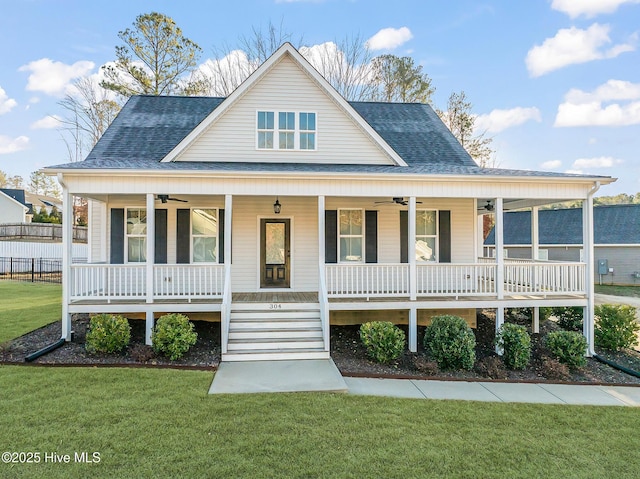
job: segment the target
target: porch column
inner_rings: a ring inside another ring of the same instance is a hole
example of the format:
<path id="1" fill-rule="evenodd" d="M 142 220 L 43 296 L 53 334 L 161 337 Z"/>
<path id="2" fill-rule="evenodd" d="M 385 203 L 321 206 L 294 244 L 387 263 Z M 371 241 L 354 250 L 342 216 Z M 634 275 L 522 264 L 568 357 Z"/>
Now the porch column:
<path id="1" fill-rule="evenodd" d="M 538 307 L 534 307 L 533 310 L 533 323 L 532 327 L 533 333 L 539 333 L 539 326 L 540 312 L 540 308 Z"/>
<path id="2" fill-rule="evenodd" d="M 224 285 L 222 302 L 221 307 L 221 347 L 223 355 L 227 353 L 229 330 L 231 303 L 232 301 L 231 282 L 232 248 L 232 219 L 233 215 L 232 206 L 232 195 L 226 193 L 225 198 L 224 237 Z"/>
<path id="3" fill-rule="evenodd" d="M 325 274 L 325 205 L 325 196 L 318 196 L 317 200 L 318 208 L 318 247 L 319 269 L 319 277 L 323 278 Z"/>
<path id="4" fill-rule="evenodd" d="M 409 274 L 409 286 L 410 300 L 416 300 L 417 296 L 417 278 L 416 259 L 415 248 L 416 226 L 416 196 L 409 197 L 408 222 L 408 248 Z"/>
<path id="5" fill-rule="evenodd" d="M 152 193 L 147 193 L 146 198 L 147 221 L 146 236 L 146 303 L 153 303 L 154 299 L 154 273 L 155 251 L 155 195 Z M 153 311 L 149 309 L 146 312 L 146 324 L 145 343 L 151 345 L 151 337 L 154 325 L 154 318 Z"/>
<path id="6" fill-rule="evenodd" d="M 496 275 L 496 291 L 498 300 L 504 299 L 504 260 L 503 217 L 503 198 L 496 198 L 495 203 L 495 255 L 497 268 Z"/>
<path id="7" fill-rule="evenodd" d="M 412 352 L 417 352 L 417 308 L 413 307 L 409 311 L 409 350 Z"/>
<path id="8" fill-rule="evenodd" d="M 533 206 L 531 212 L 531 229 L 532 251 L 532 259 L 535 261 L 539 259 L 539 227 L 538 216 L 539 207 Z"/>
<path id="9" fill-rule="evenodd" d="M 497 334 L 499 330 L 504 323 L 505 308 L 503 306 L 499 306 L 496 310 L 496 322 L 495 326 L 496 330 L 496 334 Z M 502 348 L 496 345 L 495 350 L 498 355 L 502 356 L 504 352 Z"/>
<path id="10" fill-rule="evenodd" d="M 63 188 L 62 234 L 63 249 L 62 254 L 62 324 L 61 338 L 71 342 L 71 333 L 72 329 L 71 316 L 69 312 L 69 305 L 71 293 L 70 289 L 71 283 L 71 269 L 73 254 L 73 225 L 74 221 L 73 210 L 73 197 L 69 192 L 67 188 L 61 180 L 60 182 Z"/>
<path id="11" fill-rule="evenodd" d="M 593 207 L 593 191 L 588 195 L 587 199 L 582 201 L 583 227 L 583 240 L 584 260 L 586 264 L 585 271 L 585 290 L 587 298 L 587 305 L 584 309 L 583 333 L 588 343 L 588 347 L 587 356 L 595 355 L 594 346 L 594 275 L 595 271 L 594 266 L 594 246 L 593 248 L 594 236 Z"/>
<path id="12" fill-rule="evenodd" d="M 225 203 L 224 234 L 224 261 L 225 269 L 230 269 L 231 265 L 232 249 L 232 244 L 231 240 L 232 234 L 232 195 L 225 195 Z"/>

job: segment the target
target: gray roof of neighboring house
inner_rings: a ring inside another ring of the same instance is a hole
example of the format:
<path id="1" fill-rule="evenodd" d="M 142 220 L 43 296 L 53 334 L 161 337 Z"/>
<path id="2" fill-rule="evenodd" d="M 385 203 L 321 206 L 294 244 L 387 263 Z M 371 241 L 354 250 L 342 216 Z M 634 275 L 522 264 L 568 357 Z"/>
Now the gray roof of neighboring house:
<path id="1" fill-rule="evenodd" d="M 160 162 L 164 157 L 216 108 L 223 102 L 225 98 L 186 97 L 133 96 L 127 103 L 84 161 L 48 167 L 54 169 L 113 169 L 126 170 L 205 171 L 300 172 L 459 175 L 553 177 L 581 176 L 561 173 L 483 168 L 479 168 L 438 117 L 430 106 L 422 104 L 359 102 L 350 102 L 355 111 L 407 162 L 408 168 L 389 165 L 323 164 L 231 162 Z"/>
<path id="2" fill-rule="evenodd" d="M 22 189 L 16 189 L 0 188 L 1 192 L 17 201 L 23 205 L 28 207 L 30 205 L 26 203 L 25 198 L 25 191 Z"/>
<path id="3" fill-rule="evenodd" d="M 640 244 L 640 204 L 626 204 L 624 205 L 610 205 L 594 207 L 594 244 Z M 582 208 L 573 208 L 572 209 L 540 210 L 538 216 L 539 244 L 544 245 L 561 245 L 582 244 Z M 517 212 L 508 212 L 504 214 L 504 245 L 531 245 L 531 211 L 519 211 Z M 486 245 L 495 245 L 495 232 L 493 228 L 484 243 Z"/>

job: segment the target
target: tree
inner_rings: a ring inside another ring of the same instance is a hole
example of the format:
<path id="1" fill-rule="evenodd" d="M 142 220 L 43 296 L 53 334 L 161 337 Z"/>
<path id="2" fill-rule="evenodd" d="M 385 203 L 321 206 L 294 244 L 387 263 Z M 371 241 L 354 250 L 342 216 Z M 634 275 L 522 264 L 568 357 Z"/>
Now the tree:
<path id="1" fill-rule="evenodd" d="M 29 191 L 36 194 L 60 198 L 60 191 L 58 186 L 54 179 L 40 171 L 31 172 L 30 178 Z"/>
<path id="2" fill-rule="evenodd" d="M 184 79 L 195 69 L 202 49 L 194 42 L 183 36 L 182 31 L 170 17 L 156 12 L 138 15 L 132 27 L 118 33 L 118 37 L 125 43 L 116 47 L 116 62 L 102 66 L 105 79 L 100 83 L 103 87 L 126 97 L 136 94 L 165 95 L 180 94 L 188 91 L 194 94 L 198 86 Z"/>
<path id="3" fill-rule="evenodd" d="M 4 188 L 21 189 L 23 186 L 23 178 L 17 175 L 13 176 L 9 176 L 5 171 L 0 170 L 0 188 Z"/>
<path id="4" fill-rule="evenodd" d="M 476 116 L 472 114 L 472 103 L 468 100 L 464 90 L 459 93 L 453 92 L 449 98 L 446 111 L 435 110 L 445 124 L 479 166 L 484 167 L 495 167 L 495 161 L 493 155 L 493 151 L 490 146 L 492 138 L 485 137 L 485 132 L 480 133 L 474 132 L 475 120 Z"/>
<path id="5" fill-rule="evenodd" d="M 398 57 L 394 55 L 386 54 L 374 58 L 371 65 L 373 83 L 375 87 L 373 100 L 388 102 L 421 103 L 431 103 L 431 97 L 435 90 L 432 85 L 432 81 L 426 73 L 422 73 L 422 66 L 416 65 L 412 57 Z"/>

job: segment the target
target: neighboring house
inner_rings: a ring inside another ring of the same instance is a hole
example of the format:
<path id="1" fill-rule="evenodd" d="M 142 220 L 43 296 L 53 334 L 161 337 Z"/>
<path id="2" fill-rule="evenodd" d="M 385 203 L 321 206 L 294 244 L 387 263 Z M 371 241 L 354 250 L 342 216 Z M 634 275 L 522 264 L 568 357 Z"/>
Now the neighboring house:
<path id="1" fill-rule="evenodd" d="M 71 222 L 64 223 L 65 263 L 62 336 L 70 340 L 72 312 L 107 312 L 146 315 L 146 341 L 150 342 L 154 316 L 164 312 L 207 313 L 221 321 L 222 361 L 329 357 L 329 326 L 384 318 L 408 325 L 410 351 L 418 347 L 417 327 L 439 312 L 459 313 L 474 326 L 476 308 L 496 308 L 499 327 L 507 307 L 584 306 L 586 334 L 592 346 L 593 306 L 592 285 L 584 280 L 593 268 L 592 256 L 561 271 L 552 263 L 541 267 L 557 281 L 531 280 L 541 265 L 530 261 L 518 265 L 520 281 L 506 281 L 513 269 L 500 254 L 494 262 L 477 259 L 481 243 L 478 220 L 489 204 L 496 212 L 566 200 L 584 200 L 586 207 L 585 250 L 589 252 L 592 196 L 599 185 L 611 183 L 613 178 L 542 172 L 479 168 L 428 105 L 346 102 L 290 44 L 285 44 L 227 98 L 132 96 L 85 161 L 49 167 L 44 171 L 57 175 L 63 188 L 63 218 L 70 218 L 72 194 L 89 199 L 89 262 L 85 265 L 70 265 Z"/>
<path id="2" fill-rule="evenodd" d="M 613 284 L 640 284 L 640 204 L 635 204 L 597 206 L 593 208 L 594 223 L 595 281 Z M 575 208 L 570 209 L 544 210 L 538 211 L 538 259 L 565 262 L 579 262 L 584 260 L 584 253 L 582 243 L 582 210 Z M 504 216 L 504 241 L 505 255 L 512 259 L 528 259 L 534 257 L 532 244 L 531 211 L 508 212 Z M 495 230 L 492 229 L 484 243 L 488 256 L 494 256 Z"/>
<path id="3" fill-rule="evenodd" d="M 37 213 L 43 210 L 47 212 L 47 214 L 51 214 L 54 207 L 59 211 L 63 210 L 62 209 L 62 201 L 57 198 L 38 194 L 29 192 L 25 192 L 25 198 L 27 202 L 31 204 L 33 212 Z"/>
<path id="4" fill-rule="evenodd" d="M 23 223 L 29 221 L 31 212 L 30 207 L 25 200 L 25 195 L 24 190 L 18 189 L 14 189 L 0 188 L 0 224 L 7 223 Z"/>

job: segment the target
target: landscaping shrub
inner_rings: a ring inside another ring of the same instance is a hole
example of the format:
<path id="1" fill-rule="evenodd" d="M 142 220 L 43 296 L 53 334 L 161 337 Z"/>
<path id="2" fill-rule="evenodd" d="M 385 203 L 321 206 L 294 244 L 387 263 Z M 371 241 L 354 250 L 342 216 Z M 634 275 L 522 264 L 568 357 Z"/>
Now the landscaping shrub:
<path id="1" fill-rule="evenodd" d="M 551 314 L 557 318 L 558 325 L 565 330 L 581 332 L 583 329 L 583 307 L 554 307 Z"/>
<path id="2" fill-rule="evenodd" d="M 438 375 L 439 369 L 437 363 L 434 361 L 432 361 L 423 356 L 416 356 L 413 361 L 414 367 L 420 372 L 430 376 Z"/>
<path id="3" fill-rule="evenodd" d="M 503 360 L 496 356 L 488 356 L 479 360 L 474 369 L 481 375 L 488 378 L 495 379 L 506 379 L 508 376 L 507 371 L 505 368 Z"/>
<path id="4" fill-rule="evenodd" d="M 434 317 L 430 326 L 426 327 L 424 338 L 424 344 L 431 356 L 437 363 L 440 368 L 445 369 L 471 369 L 475 361 L 475 346 L 476 342 L 474 333 L 465 321 L 461 317 L 450 315 L 443 315 Z"/>
<path id="5" fill-rule="evenodd" d="M 505 323 L 500 328 L 496 336 L 495 344 L 503 350 L 503 361 L 507 368 L 512 369 L 522 369 L 526 368 L 530 360 L 532 346 L 530 337 L 525 327 L 517 324 Z"/>
<path id="6" fill-rule="evenodd" d="M 125 317 L 108 314 L 99 314 L 92 317 L 90 321 L 89 329 L 86 334 L 85 346 L 87 351 L 91 353 L 113 353 L 122 351 L 129 344 L 131 333 L 131 329 L 128 321 Z"/>
<path id="7" fill-rule="evenodd" d="M 608 305 L 600 305 L 595 307 L 595 344 L 601 348 L 615 351 L 632 347 L 638 344 L 637 336 L 637 332 L 640 331 L 640 326 L 636 319 L 636 309 L 630 306 L 622 305 Z"/>
<path id="8" fill-rule="evenodd" d="M 194 326 L 185 315 L 172 313 L 161 316 L 158 320 L 154 328 L 152 335 L 152 340 L 153 350 L 157 353 L 167 356 L 172 360 L 180 359 L 196 342 L 197 338 L 197 334 L 194 330 Z"/>
<path id="9" fill-rule="evenodd" d="M 556 359 L 547 357 L 545 357 L 541 360 L 540 367 L 540 371 L 543 376 L 548 379 L 557 380 L 565 380 L 571 378 L 569 367 Z"/>
<path id="10" fill-rule="evenodd" d="M 561 363 L 565 364 L 571 368 L 581 367 L 586 365 L 586 360 L 585 355 L 587 347 L 587 340 L 582 334 L 572 331 L 554 331 L 547 335 L 545 341 L 545 345 L 553 356 L 558 359 Z"/>
<path id="11" fill-rule="evenodd" d="M 368 322 L 361 325 L 360 330 L 360 338 L 366 349 L 368 356 L 378 363 L 388 363 L 398 358 L 403 352 L 405 348 L 405 333 L 401 329 L 390 322 Z"/>

